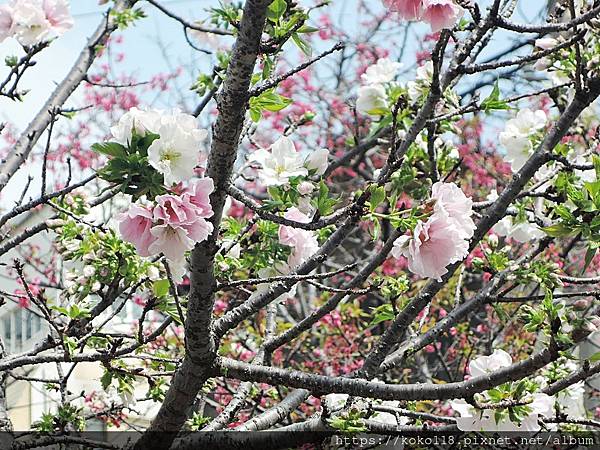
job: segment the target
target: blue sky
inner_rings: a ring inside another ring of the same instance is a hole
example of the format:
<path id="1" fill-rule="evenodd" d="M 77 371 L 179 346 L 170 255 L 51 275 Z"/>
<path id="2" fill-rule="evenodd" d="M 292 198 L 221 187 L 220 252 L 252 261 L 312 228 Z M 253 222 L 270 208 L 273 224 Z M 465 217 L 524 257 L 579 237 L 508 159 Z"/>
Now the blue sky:
<path id="1" fill-rule="evenodd" d="M 22 86 L 31 89 L 22 103 L 15 102 L 0 97 L 0 121 L 9 121 L 19 129 L 23 129 L 31 119 L 34 113 L 41 107 L 56 84 L 62 80 L 86 42 L 87 38 L 99 24 L 106 6 L 99 6 L 97 0 L 71 0 L 71 10 L 75 20 L 75 26 L 70 30 L 52 43 L 50 49 L 42 53 L 37 59 L 37 65 L 28 71 L 22 81 Z M 125 43 L 120 49 L 126 54 L 126 60 L 122 66 L 123 70 L 135 74 L 140 81 L 160 71 L 167 71 L 170 66 L 160 51 L 162 46 L 175 66 L 182 64 L 191 65 L 199 70 L 209 68 L 211 57 L 191 50 L 184 40 L 181 25 L 157 11 L 153 6 L 141 1 L 140 4 L 149 16 L 140 21 L 133 27 L 123 32 Z M 206 9 L 218 5 L 218 0 L 160 0 L 164 6 L 190 21 L 207 17 Z M 359 30 L 361 18 L 356 14 L 355 0 L 334 0 L 329 7 L 333 17 L 342 21 L 348 30 Z M 516 15 L 516 19 L 527 22 L 533 21 L 544 1 L 522 0 L 519 4 L 523 5 Z M 39 167 L 33 166 L 26 171 L 20 171 L 11 181 L 5 198 L 14 198 L 20 193 L 28 172 L 35 175 L 39 172 Z M 22 55 L 22 50 L 14 40 L 8 39 L 0 45 L 0 61 L 11 55 Z M 381 0 L 372 0 L 374 8 L 381 8 Z M 66 107 L 77 104 L 76 93 Z M 499 37 L 495 48 L 502 48 L 503 37 Z M 478 1 L 483 8 L 488 4 L 489 0 Z M 0 77 L 8 71 L 4 66 L 0 71 Z M 167 98 L 162 104 L 166 107 L 171 99 Z M 307 0 L 303 4 L 310 5 L 315 2 Z M 415 25 L 424 29 L 423 25 Z"/>
<path id="2" fill-rule="evenodd" d="M 83 46 L 88 36 L 100 21 L 106 6 L 99 6 L 97 0 L 71 0 L 71 10 L 75 20 L 75 26 L 52 44 L 50 49 L 42 53 L 35 68 L 29 71 L 23 81 L 23 85 L 32 88 L 24 103 L 15 103 L 5 99 L 0 99 L 0 120 L 9 119 L 18 126 L 26 125 L 33 110 L 40 107 L 53 88 L 54 84 L 62 79 Z M 152 6 L 141 1 L 140 4 L 149 16 L 124 32 L 125 42 L 123 49 L 127 55 L 124 68 L 136 73 L 140 79 L 168 68 L 166 61 L 162 58 L 158 43 L 159 39 L 168 50 L 174 62 L 189 62 L 191 57 L 197 67 L 209 66 L 210 57 L 191 51 L 183 39 L 182 28 L 177 22 L 161 14 Z M 162 4 L 188 20 L 207 17 L 206 9 L 218 5 L 218 0 L 161 0 Z M 353 6 L 356 0 L 334 0 L 329 8 L 334 17 L 341 17 L 348 29 L 355 29 L 361 24 Z M 543 1 L 520 1 L 522 6 L 517 13 L 523 20 L 532 20 Z M 0 62 L 7 56 L 23 54 L 17 43 L 12 39 L 8 39 L 0 45 Z M 381 0 L 372 0 L 375 8 L 381 6 Z M 478 1 L 483 7 L 490 1 Z M 7 72 L 3 67 L 0 74 Z M 306 0 L 306 5 L 314 2 Z"/>

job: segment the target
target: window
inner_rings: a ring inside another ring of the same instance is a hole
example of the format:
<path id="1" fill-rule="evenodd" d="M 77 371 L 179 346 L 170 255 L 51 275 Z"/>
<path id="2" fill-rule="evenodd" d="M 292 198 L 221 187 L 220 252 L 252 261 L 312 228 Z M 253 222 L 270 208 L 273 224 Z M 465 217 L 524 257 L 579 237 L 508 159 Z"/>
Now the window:
<path id="1" fill-rule="evenodd" d="M 37 340 L 38 336 L 42 331 L 42 321 L 36 312 L 25 309 L 16 307 L 3 310 L 0 322 L 0 334 L 3 339 L 6 351 L 12 353 L 22 351 L 32 345 L 34 340 Z"/>

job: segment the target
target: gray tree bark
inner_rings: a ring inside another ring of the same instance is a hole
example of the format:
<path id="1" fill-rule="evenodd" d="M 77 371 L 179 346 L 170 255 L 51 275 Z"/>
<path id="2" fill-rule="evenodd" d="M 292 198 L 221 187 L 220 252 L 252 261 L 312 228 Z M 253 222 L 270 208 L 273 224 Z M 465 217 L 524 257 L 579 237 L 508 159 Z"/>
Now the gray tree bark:
<path id="1" fill-rule="evenodd" d="M 212 220 L 214 231 L 209 239 L 197 245 L 192 252 L 190 265 L 191 283 L 185 327 L 185 342 L 186 354 L 180 368 L 174 376 L 161 408 L 147 431 L 135 445 L 135 449 L 168 448 L 188 416 L 189 410 L 200 390 L 208 378 L 216 355 L 217 344 L 212 331 L 212 313 L 216 283 L 214 275 L 214 257 L 218 249 L 216 242 L 234 163 L 237 157 L 238 146 L 246 112 L 250 83 L 260 46 L 262 31 L 265 25 L 267 8 L 271 0 L 248 0 L 245 5 L 237 39 L 234 45 L 221 92 L 217 95 L 217 106 L 219 114 L 213 129 L 212 142 L 206 174 L 214 180 L 215 189 L 210 198 L 214 213 Z"/>

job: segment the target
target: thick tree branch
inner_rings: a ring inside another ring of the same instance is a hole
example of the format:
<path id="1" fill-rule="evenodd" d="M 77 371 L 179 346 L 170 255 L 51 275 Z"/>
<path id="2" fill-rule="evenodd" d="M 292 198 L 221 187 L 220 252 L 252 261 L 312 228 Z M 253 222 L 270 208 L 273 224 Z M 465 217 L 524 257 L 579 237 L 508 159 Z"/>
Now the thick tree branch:
<path id="1" fill-rule="evenodd" d="M 218 117 L 213 129 L 213 138 L 206 174 L 214 180 L 215 189 L 210 199 L 214 214 L 212 220 L 214 231 L 207 241 L 197 244 L 191 255 L 190 273 L 191 283 L 185 327 L 185 340 L 186 355 L 179 369 L 174 376 L 161 408 L 148 430 L 136 444 L 136 449 L 167 448 L 173 438 L 172 433 L 178 431 L 186 420 L 190 406 L 209 375 L 208 370 L 216 355 L 217 344 L 211 332 L 211 320 L 216 282 L 214 275 L 214 257 L 218 250 L 216 242 L 233 166 L 237 156 L 238 144 L 246 113 L 249 86 L 259 50 L 269 0 L 248 0 L 245 5 L 238 37 L 234 45 L 225 80 L 217 99 Z"/>

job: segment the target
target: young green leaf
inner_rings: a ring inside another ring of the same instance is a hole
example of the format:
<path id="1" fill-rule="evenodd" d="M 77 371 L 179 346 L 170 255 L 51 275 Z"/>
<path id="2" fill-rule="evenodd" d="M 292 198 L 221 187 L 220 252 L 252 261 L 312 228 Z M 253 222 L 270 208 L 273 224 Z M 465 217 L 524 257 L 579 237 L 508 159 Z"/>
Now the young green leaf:
<path id="1" fill-rule="evenodd" d="M 510 109 L 504 100 L 500 100 L 500 93 L 499 84 L 497 80 L 493 88 L 491 93 L 481 104 L 481 109 L 487 112 L 491 110 L 505 110 Z"/>
<path id="2" fill-rule="evenodd" d="M 127 156 L 127 151 L 125 147 L 115 142 L 106 142 L 102 143 L 96 143 L 91 146 L 92 150 L 98 153 L 103 154 L 117 158 L 123 158 Z"/>
<path id="3" fill-rule="evenodd" d="M 273 22 L 278 22 L 285 12 L 287 8 L 287 4 L 285 0 L 274 0 L 269 6 L 267 12 L 267 18 Z"/>
<path id="4" fill-rule="evenodd" d="M 169 287 L 170 285 L 168 279 L 162 279 L 153 282 L 153 287 L 152 285 L 153 292 L 156 297 L 163 297 L 167 295 L 169 291 Z"/>

